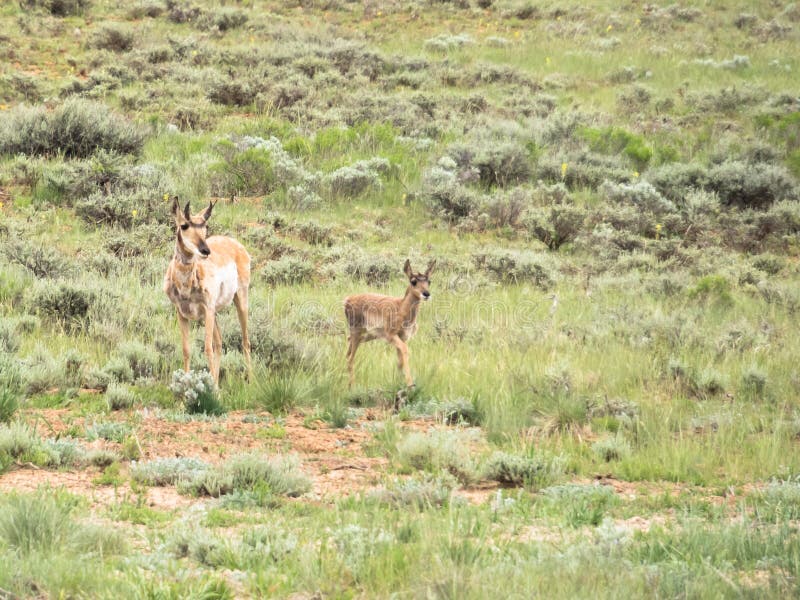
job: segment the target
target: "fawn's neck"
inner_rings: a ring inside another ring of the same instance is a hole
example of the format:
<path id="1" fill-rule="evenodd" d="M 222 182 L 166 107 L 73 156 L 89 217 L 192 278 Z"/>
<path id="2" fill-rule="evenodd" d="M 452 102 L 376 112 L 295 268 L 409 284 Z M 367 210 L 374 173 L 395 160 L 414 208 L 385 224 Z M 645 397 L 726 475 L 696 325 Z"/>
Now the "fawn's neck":
<path id="1" fill-rule="evenodd" d="M 402 315 L 404 324 L 409 325 L 414 323 L 417 317 L 419 306 L 421 302 L 420 298 L 413 293 L 413 288 L 409 285 L 403 298 L 400 303 L 400 314 Z"/>

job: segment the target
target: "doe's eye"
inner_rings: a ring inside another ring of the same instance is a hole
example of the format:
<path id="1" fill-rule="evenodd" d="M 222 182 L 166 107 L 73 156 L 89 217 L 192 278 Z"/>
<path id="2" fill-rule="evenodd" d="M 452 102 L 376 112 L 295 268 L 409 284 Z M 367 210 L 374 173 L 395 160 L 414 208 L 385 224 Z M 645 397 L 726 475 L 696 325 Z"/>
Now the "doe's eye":
<path id="1" fill-rule="evenodd" d="M 412 279 L 411 282 L 412 286 L 416 286 L 417 282 L 417 280 L 416 279 Z"/>
<path id="2" fill-rule="evenodd" d="M 189 227 L 189 225 L 185 223 L 180 226 L 182 230 L 187 230 Z"/>

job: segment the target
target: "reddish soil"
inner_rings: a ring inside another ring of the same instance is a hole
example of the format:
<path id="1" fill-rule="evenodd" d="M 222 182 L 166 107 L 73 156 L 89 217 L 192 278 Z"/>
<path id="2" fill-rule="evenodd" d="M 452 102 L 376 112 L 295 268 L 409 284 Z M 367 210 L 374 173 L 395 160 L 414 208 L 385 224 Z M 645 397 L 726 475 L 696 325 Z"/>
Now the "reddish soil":
<path id="1" fill-rule="evenodd" d="M 387 466 L 386 458 L 365 456 L 365 447 L 372 438 L 370 430 L 376 415 L 370 414 L 344 429 L 330 429 L 317 420 L 305 425 L 302 413 L 288 415 L 278 427 L 267 414 L 261 415 L 263 422 L 253 423 L 242 422 L 245 413 L 233 412 L 218 420 L 178 423 L 164 420 L 151 411 L 142 411 L 135 416 L 135 431 L 143 453 L 141 460 L 170 457 L 195 457 L 210 463 L 219 463 L 238 453 L 257 452 L 268 454 L 297 453 L 303 470 L 313 481 L 311 498 L 323 501 L 374 487 L 379 484 Z M 28 464 L 18 464 L 16 468 L 0 476 L 0 491 L 36 489 L 39 485 L 62 486 L 69 491 L 87 496 L 93 504 L 108 504 L 133 493 L 127 483 L 118 488 L 93 484 L 101 471 L 98 467 L 89 467 L 78 470 L 54 470 L 40 469 Z M 37 423 L 37 431 L 44 436 L 62 434 L 75 427 L 82 431 L 85 424 L 91 425 L 93 418 L 74 417 L 68 409 L 46 409 L 29 413 L 29 421 Z M 174 508 L 196 503 L 196 499 L 180 496 L 172 487 L 148 489 L 148 504 L 162 508 Z M 88 448 L 107 448 L 120 451 L 120 444 L 103 440 L 83 443 Z M 131 420 L 126 413 L 111 414 L 107 419 L 122 421 Z"/>
<path id="2" fill-rule="evenodd" d="M 281 420 L 279 425 L 266 413 L 256 415 L 259 422 L 244 422 L 245 415 L 252 418 L 253 412 L 230 412 L 224 418 L 208 421 L 173 422 L 163 419 L 157 411 L 145 410 L 134 413 L 114 413 L 105 419 L 132 422 L 142 453 L 141 460 L 171 457 L 194 457 L 212 463 L 218 463 L 234 455 L 247 452 L 271 454 L 296 454 L 301 462 L 301 468 L 312 480 L 313 488 L 307 499 L 324 502 L 379 486 L 388 468 L 387 458 L 368 456 L 366 451 L 373 438 L 373 428 L 389 414 L 378 409 L 371 409 L 347 428 L 333 429 L 318 420 L 309 420 L 301 413 L 294 413 Z M 0 476 L 0 491 L 20 490 L 29 491 L 41 485 L 62 486 L 69 491 L 86 496 L 94 506 L 108 505 L 124 498 L 136 496 L 127 483 L 115 487 L 93 483 L 102 471 L 95 466 L 76 470 L 46 470 L 27 464 L 20 464 Z M 726 504 L 735 509 L 737 499 L 732 490 L 723 496 L 712 494 L 706 489 L 664 482 L 623 482 L 606 475 L 599 475 L 592 480 L 576 480 L 575 483 L 608 485 L 626 501 L 645 496 L 658 496 L 666 493 L 676 497 L 685 492 L 697 493 L 715 504 Z M 68 409 L 32 410 L 27 414 L 28 422 L 35 423 L 38 433 L 44 437 L 67 433 L 70 428 L 81 431 L 97 417 L 78 417 Z M 178 494 L 174 487 L 153 487 L 146 491 L 148 505 L 164 509 L 182 508 L 203 501 Z M 499 487 L 492 482 L 457 491 L 459 495 L 476 504 L 491 502 Z M 401 423 L 405 429 L 424 431 L 435 425 L 430 421 L 418 420 Z M 103 440 L 83 443 L 88 448 L 106 448 L 121 451 L 120 444 Z M 634 529 L 649 528 L 650 522 L 624 524 Z M 756 490 L 752 485 L 737 490 L 744 495 Z M 125 460 L 122 472 L 124 480 L 128 464 Z"/>

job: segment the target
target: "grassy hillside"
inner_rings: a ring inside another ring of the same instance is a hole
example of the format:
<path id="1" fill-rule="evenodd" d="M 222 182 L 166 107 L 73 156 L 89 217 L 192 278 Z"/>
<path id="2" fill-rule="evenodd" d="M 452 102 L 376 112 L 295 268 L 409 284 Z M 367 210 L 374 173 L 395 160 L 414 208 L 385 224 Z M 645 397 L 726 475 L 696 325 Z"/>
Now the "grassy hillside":
<path id="1" fill-rule="evenodd" d="M 156 597 L 464 597 L 597 596 L 780 597 L 798 593 L 800 484 L 800 343 L 794 338 L 800 298 L 800 85 L 797 79 L 800 8 L 793 3 L 705 2 L 666 4 L 493 0 L 350 2 L 23 0 L 0 6 L 0 538 L 0 590 L 21 596 Z M 177 321 L 161 283 L 175 243 L 169 198 L 175 195 L 199 208 L 217 197 L 210 233 L 237 237 L 253 257 L 250 319 L 256 377 L 247 382 L 234 309 L 220 315 L 224 351 L 219 391 L 207 388 L 201 329 L 194 325 L 193 376 L 210 415 L 190 412 L 192 399 L 174 372 L 182 366 Z M 358 350 L 355 388 L 347 389 L 343 297 L 359 291 L 403 294 L 405 258 L 419 271 L 433 258 L 438 264 L 410 351 L 416 388 L 405 390 L 392 347 L 375 341 Z"/>

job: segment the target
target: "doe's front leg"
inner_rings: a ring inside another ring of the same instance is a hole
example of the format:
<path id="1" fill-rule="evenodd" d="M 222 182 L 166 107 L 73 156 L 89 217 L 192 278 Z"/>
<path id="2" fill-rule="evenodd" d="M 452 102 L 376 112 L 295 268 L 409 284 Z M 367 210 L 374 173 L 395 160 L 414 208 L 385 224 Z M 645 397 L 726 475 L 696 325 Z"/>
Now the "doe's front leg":
<path id="1" fill-rule="evenodd" d="M 218 385 L 218 380 L 219 374 L 217 362 L 215 359 L 214 339 L 215 335 L 215 311 L 207 307 L 205 317 L 205 351 L 209 365 L 209 369 L 215 383 Z"/>

